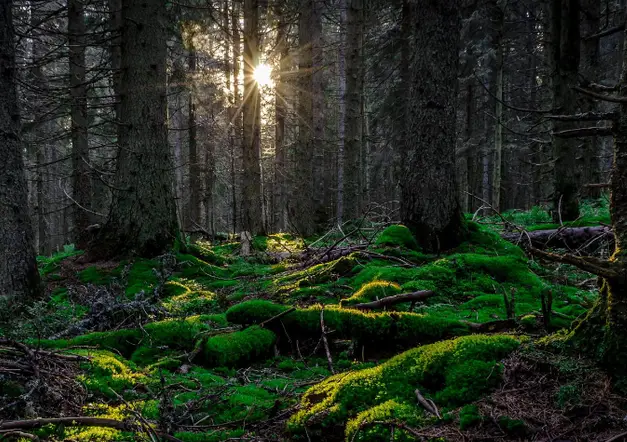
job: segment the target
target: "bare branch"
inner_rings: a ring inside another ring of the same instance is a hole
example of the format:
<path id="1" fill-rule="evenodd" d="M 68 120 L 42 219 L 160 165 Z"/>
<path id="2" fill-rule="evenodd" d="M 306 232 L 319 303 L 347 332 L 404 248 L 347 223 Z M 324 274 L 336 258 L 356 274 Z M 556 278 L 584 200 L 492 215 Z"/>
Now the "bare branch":
<path id="1" fill-rule="evenodd" d="M 588 112 L 572 115 L 547 115 L 545 118 L 553 120 L 570 122 L 568 121 L 595 121 L 610 120 L 614 120 L 618 118 L 619 114 L 618 112 Z"/>
<path id="2" fill-rule="evenodd" d="M 386 297 L 376 301 L 358 304 L 351 306 L 345 306 L 348 308 L 353 308 L 363 310 L 375 309 L 404 302 L 417 301 L 421 301 L 427 299 L 436 295 L 436 293 L 430 290 L 423 290 L 409 293 L 405 293 Z"/>
<path id="3" fill-rule="evenodd" d="M 612 136 L 613 134 L 612 128 L 608 127 L 590 127 L 586 128 L 583 128 L 552 132 L 552 135 L 557 137 L 564 138 L 593 137 L 594 136 Z"/>
<path id="4" fill-rule="evenodd" d="M 608 279 L 613 279 L 618 277 L 620 273 L 620 268 L 615 264 L 609 261 L 593 257 L 581 257 L 569 254 L 558 254 L 547 252 L 532 247 L 528 249 L 531 254 L 550 261 L 563 263 L 572 265 L 580 269 Z"/>
<path id="5" fill-rule="evenodd" d="M 573 89 L 585 95 L 604 101 L 618 103 L 627 103 L 627 97 L 624 97 L 612 95 L 607 95 L 600 93 L 595 92 L 581 87 L 575 86 Z"/>

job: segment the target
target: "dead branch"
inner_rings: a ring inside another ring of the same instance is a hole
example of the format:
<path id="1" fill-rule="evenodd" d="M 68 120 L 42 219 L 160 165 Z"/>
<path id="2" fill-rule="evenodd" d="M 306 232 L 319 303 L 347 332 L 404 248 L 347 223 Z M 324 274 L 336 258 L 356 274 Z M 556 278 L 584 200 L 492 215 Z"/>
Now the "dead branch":
<path id="1" fill-rule="evenodd" d="M 590 121 L 615 120 L 619 116 L 618 112 L 588 112 L 584 113 L 570 115 L 549 115 L 544 117 L 548 119 L 567 122 Z"/>
<path id="2" fill-rule="evenodd" d="M 624 97 L 612 95 L 607 95 L 600 93 L 595 92 L 581 87 L 576 86 L 572 88 L 576 91 L 588 96 L 604 101 L 618 103 L 627 103 L 627 97 Z"/>
<path id="3" fill-rule="evenodd" d="M 598 258 L 588 256 L 586 257 L 582 257 L 569 254 L 558 254 L 547 252 L 532 247 L 528 249 L 531 254 L 550 261 L 563 263 L 572 265 L 580 269 L 599 276 L 609 279 L 614 279 L 620 276 L 620 267 L 616 264 L 606 260 L 602 260 Z"/>
<path id="4" fill-rule="evenodd" d="M 333 364 L 330 350 L 327 338 L 326 336 L 327 332 L 324 322 L 324 308 L 322 308 L 320 315 L 320 321 L 322 333 L 322 339 L 324 346 L 328 363 L 329 371 L 333 374 L 335 374 L 333 367 Z"/>
<path id="5" fill-rule="evenodd" d="M 524 235 L 520 233 L 506 233 L 501 235 L 502 238 L 516 244 L 531 244 L 531 246 L 540 249 L 551 247 L 565 248 L 572 250 L 576 250 L 588 245 L 593 241 L 605 238 L 612 243 L 609 247 L 613 247 L 614 236 L 610 227 L 606 226 L 594 226 L 592 227 L 570 227 L 555 229 L 540 230 L 528 232 Z"/>
<path id="6" fill-rule="evenodd" d="M 424 397 L 421 393 L 419 389 L 415 389 L 415 394 L 420 405 L 427 410 L 427 411 L 440 419 L 441 419 L 441 416 L 434 402 L 425 398 Z"/>
<path id="7" fill-rule="evenodd" d="M 515 329 L 518 325 L 517 321 L 513 319 L 508 319 L 504 320 L 497 320 L 484 323 L 475 323 L 468 321 L 459 321 L 467 326 L 471 329 L 469 330 L 480 333 L 499 332 L 507 330 Z"/>
<path id="8" fill-rule="evenodd" d="M 292 312 L 297 309 L 294 307 L 292 307 L 264 321 L 259 324 L 260 327 L 264 327 L 268 324 L 275 321 L 288 314 Z"/>
<path id="9" fill-rule="evenodd" d="M 586 128 L 582 128 L 553 132 L 550 135 L 561 138 L 576 138 L 583 137 L 606 136 L 613 136 L 613 131 L 611 127 L 588 127 Z"/>
<path id="10" fill-rule="evenodd" d="M 386 297 L 376 301 L 366 303 L 362 303 L 346 307 L 363 310 L 368 310 L 380 308 L 391 305 L 394 305 L 405 302 L 412 302 L 425 300 L 436 295 L 436 293 L 430 290 L 424 290 L 406 293 Z"/>

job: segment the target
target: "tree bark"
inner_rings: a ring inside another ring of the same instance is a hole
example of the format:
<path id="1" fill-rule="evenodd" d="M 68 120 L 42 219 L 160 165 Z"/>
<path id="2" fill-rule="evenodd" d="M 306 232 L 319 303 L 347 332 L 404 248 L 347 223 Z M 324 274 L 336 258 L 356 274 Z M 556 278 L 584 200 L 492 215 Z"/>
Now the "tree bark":
<path id="1" fill-rule="evenodd" d="M 340 14 L 339 26 L 340 30 L 340 38 L 338 54 L 338 132 L 337 175 L 337 199 L 336 212 L 337 224 L 341 227 L 344 217 L 345 181 L 346 123 L 346 91 L 347 83 L 346 78 L 347 74 L 346 63 L 346 47 L 347 45 L 345 27 L 347 20 L 347 0 L 340 0 L 339 4 Z"/>
<path id="2" fill-rule="evenodd" d="M 553 96 L 553 108 L 558 110 L 563 114 L 577 114 L 577 99 L 576 92 L 571 88 L 578 84 L 580 53 L 579 0 L 552 0 L 551 15 L 551 85 Z M 574 140 L 553 136 L 552 143 L 555 190 L 553 197 L 553 217 L 555 222 L 570 221 L 577 219 L 579 215 L 579 210 L 576 155 L 577 148 Z M 559 121 L 553 121 L 553 132 L 560 132 L 569 128 L 569 124 Z"/>
<path id="3" fill-rule="evenodd" d="M 95 256 L 108 257 L 127 255 L 154 256 L 170 250 L 178 233 L 178 227 L 173 190 L 173 163 L 167 137 L 166 116 L 166 22 L 165 5 L 145 0 L 122 0 L 121 101 L 121 121 L 116 176 L 116 189 L 107 223 L 90 250 Z"/>
<path id="4" fill-rule="evenodd" d="M 74 239 L 76 246 L 82 249 L 86 247 L 90 236 L 86 229 L 91 223 L 90 211 L 91 207 L 91 182 L 89 162 L 86 67 L 85 53 L 86 43 L 86 31 L 83 0 L 68 0 L 68 29 L 69 63 L 71 111 L 72 169 L 73 219 Z"/>
<path id="5" fill-rule="evenodd" d="M 346 90 L 344 167 L 343 218 L 350 219 L 359 217 L 362 209 L 361 204 L 361 153 L 363 141 L 362 124 L 362 103 L 363 79 L 362 70 L 364 69 L 363 62 L 364 6 L 364 0 L 348 0 L 346 51 Z"/>
<path id="6" fill-rule="evenodd" d="M 277 31 L 277 36 L 276 51 L 280 57 L 279 73 L 275 88 L 275 147 L 274 170 L 274 218 L 273 225 L 276 230 L 280 231 L 286 228 L 286 158 L 285 133 L 287 110 L 286 100 L 289 88 L 286 83 L 287 79 L 287 72 L 289 69 L 289 48 L 287 40 L 287 23 L 282 10 L 278 9 L 277 13 L 279 20 Z"/>
<path id="7" fill-rule="evenodd" d="M 404 153 L 401 202 L 401 220 L 413 233 L 421 246 L 428 251 L 441 251 L 458 245 L 465 237 L 465 228 L 458 200 L 455 170 L 456 118 L 458 48 L 460 33 L 459 0 L 449 0 L 424 3 L 413 0 L 410 5 L 413 27 L 412 43 L 414 48 L 411 73 L 411 83 L 407 86 L 410 99 L 410 113 L 408 123 L 408 138 Z"/>
<path id="8" fill-rule="evenodd" d="M 1 296 L 20 298 L 34 298 L 40 294 L 40 280 L 35 257 L 33 230 L 28 209 L 28 192 L 24 168 L 22 143 L 20 137 L 20 116 L 17 101 L 17 79 L 15 53 L 15 39 L 12 12 L 13 2 L 9 0 L 0 2 L 0 165 L 0 226 L 0 247 L 3 251 L 0 255 L 0 278 Z"/>
<path id="9" fill-rule="evenodd" d="M 261 148 L 260 141 L 261 134 L 260 127 L 261 121 L 260 108 L 261 104 L 259 87 L 254 78 L 254 71 L 259 62 L 259 0 L 244 0 L 244 100 L 242 105 L 244 122 L 243 127 L 243 173 L 242 206 L 242 230 L 248 231 L 255 235 L 263 232 L 260 153 Z"/>

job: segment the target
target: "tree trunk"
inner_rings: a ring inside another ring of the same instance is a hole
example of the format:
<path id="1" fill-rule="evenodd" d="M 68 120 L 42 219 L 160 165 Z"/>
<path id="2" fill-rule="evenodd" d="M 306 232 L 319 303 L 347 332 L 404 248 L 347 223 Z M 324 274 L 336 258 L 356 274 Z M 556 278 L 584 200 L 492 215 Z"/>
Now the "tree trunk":
<path id="1" fill-rule="evenodd" d="M 231 147 L 231 185 L 232 193 L 231 197 L 232 213 L 232 225 L 233 233 L 238 232 L 241 225 L 241 206 L 240 208 L 242 193 L 241 178 L 242 158 L 242 118 L 239 82 L 241 57 L 240 27 L 239 23 L 240 19 L 240 14 L 237 2 L 233 2 L 231 18 L 231 23 L 233 54 L 233 101 L 231 123 L 231 128 L 233 136 Z"/>
<path id="2" fill-rule="evenodd" d="M 177 220 L 173 191 L 173 163 L 167 138 L 166 115 L 166 57 L 167 53 L 165 5 L 145 0 L 123 0 L 122 6 L 121 101 L 121 121 L 116 176 L 116 188 L 108 221 L 92 247 L 92 253 L 97 256 L 106 257 L 125 255 L 154 256 L 169 250 L 178 234 Z"/>
<path id="3" fill-rule="evenodd" d="M 313 120 L 314 116 L 313 105 L 313 56 L 312 58 L 314 0 L 301 0 L 300 5 L 299 36 L 299 51 L 298 56 L 299 66 L 298 121 L 298 137 L 294 157 L 294 169 L 292 187 L 293 194 L 291 198 L 289 208 L 290 222 L 298 234 L 302 236 L 311 236 L 314 231 L 313 206 L 313 160 L 314 156 L 313 152 L 316 147 L 313 142 Z"/>
<path id="4" fill-rule="evenodd" d="M 0 226 L 0 247 L 3 251 L 0 255 L 0 280 L 1 296 L 21 298 L 34 298 L 40 294 L 40 280 L 35 257 L 33 232 L 28 207 L 28 194 L 20 136 L 20 117 L 17 102 L 17 79 L 15 55 L 15 44 L 12 13 L 13 2 L 9 0 L 0 2 L 0 165 Z"/>
<path id="5" fill-rule="evenodd" d="M 503 38 L 505 14 L 501 2 L 495 1 L 493 7 L 493 12 L 491 15 L 492 24 L 495 28 L 494 48 L 496 52 L 495 69 L 495 88 L 496 90 L 495 97 L 494 155 L 492 177 L 492 187 L 491 204 L 495 210 L 500 211 L 501 202 L 503 139 L 503 111 L 504 89 L 504 70 L 503 61 L 504 57 Z"/>
<path id="6" fill-rule="evenodd" d="M 551 84 L 553 96 L 553 109 L 559 109 L 560 113 L 568 115 L 577 113 L 577 96 L 572 87 L 578 84 L 578 75 L 580 55 L 579 0 L 552 0 L 551 15 L 551 65 L 552 73 Z M 576 140 L 553 136 L 552 143 L 555 190 L 553 197 L 553 217 L 555 222 L 570 221 L 579 218 L 579 210 L 576 155 Z M 557 132 L 571 128 L 568 122 L 554 121 L 552 131 Z"/>
<path id="7" fill-rule="evenodd" d="M 191 36 L 191 44 L 189 45 L 188 62 L 188 89 L 189 93 L 188 102 L 188 144 L 189 150 L 188 154 L 189 166 L 189 191 L 190 195 L 189 206 L 189 227 L 193 229 L 195 225 L 201 223 L 200 207 L 201 203 L 200 199 L 201 175 L 198 153 L 196 106 L 195 88 L 196 60 L 197 56 L 193 41 L 193 36 Z M 207 188 L 207 195 L 211 194 L 212 189 Z"/>
<path id="8" fill-rule="evenodd" d="M 361 213 L 361 166 L 360 162 L 363 138 L 362 127 L 363 53 L 362 55 L 364 26 L 364 0 L 348 0 L 346 52 L 346 91 L 344 167 L 343 218 L 348 219 L 358 218 Z"/>
<path id="9" fill-rule="evenodd" d="M 77 248 L 85 248 L 89 239 L 87 228 L 91 223 L 90 215 L 91 201 L 91 185 L 89 161 L 86 71 L 85 49 L 86 45 L 85 36 L 86 32 L 83 0 L 68 0 L 68 32 L 71 111 L 72 169 L 73 217 L 74 239 Z"/>
<path id="10" fill-rule="evenodd" d="M 347 74 L 346 63 L 346 47 L 347 45 L 345 27 L 347 20 L 347 0 L 340 0 L 339 4 L 340 14 L 340 20 L 339 24 L 340 32 L 340 38 L 338 54 L 338 96 L 339 100 L 338 107 L 338 138 L 337 171 L 337 197 L 336 216 L 338 225 L 341 226 L 344 218 L 345 180 L 345 176 L 346 118 L 346 93 L 347 83 L 346 78 Z"/>
<path id="11" fill-rule="evenodd" d="M 278 232 L 286 228 L 286 159 L 285 132 L 287 109 L 286 103 L 288 91 L 286 81 L 289 68 L 289 47 L 287 41 L 287 24 L 283 15 L 283 11 L 278 11 L 279 21 L 277 31 L 277 40 L 276 51 L 280 56 L 279 74 L 275 88 L 275 136 L 274 183 L 274 227 Z"/>
<path id="12" fill-rule="evenodd" d="M 243 173 L 242 206 L 242 230 L 250 232 L 255 235 L 263 232 L 260 153 L 260 126 L 261 122 L 260 113 L 261 104 L 259 87 L 254 78 L 254 71 L 259 62 L 259 0 L 244 0 L 244 100 L 242 105 L 244 122 L 243 127 Z"/>
<path id="13" fill-rule="evenodd" d="M 408 86 L 410 101 L 408 127 L 408 139 L 404 151 L 401 202 L 401 220 L 413 233 L 424 250 L 438 252 L 458 245 L 465 237 L 465 228 L 458 200 L 455 172 L 456 118 L 458 48 L 461 27 L 458 0 L 447 0 L 425 3 L 413 0 L 410 5 L 413 28 L 412 42 L 414 50 L 412 59 L 411 82 Z"/>

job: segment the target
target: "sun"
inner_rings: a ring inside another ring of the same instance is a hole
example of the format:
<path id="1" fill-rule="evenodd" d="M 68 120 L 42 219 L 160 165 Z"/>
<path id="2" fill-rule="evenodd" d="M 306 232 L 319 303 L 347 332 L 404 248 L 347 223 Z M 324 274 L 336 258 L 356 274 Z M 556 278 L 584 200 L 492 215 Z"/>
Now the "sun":
<path id="1" fill-rule="evenodd" d="M 254 73 L 254 78 L 257 83 L 262 87 L 266 86 L 270 86 L 273 84 L 272 75 L 272 69 L 268 64 L 261 63 L 255 68 Z"/>

